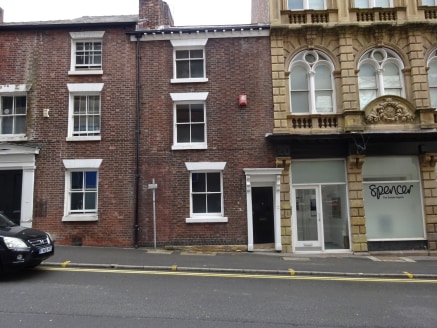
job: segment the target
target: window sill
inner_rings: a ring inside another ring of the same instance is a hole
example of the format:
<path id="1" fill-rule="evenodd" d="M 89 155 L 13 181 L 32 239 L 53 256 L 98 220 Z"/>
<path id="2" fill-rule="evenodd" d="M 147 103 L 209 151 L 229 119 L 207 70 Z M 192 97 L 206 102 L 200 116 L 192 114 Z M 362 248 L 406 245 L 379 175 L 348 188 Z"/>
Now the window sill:
<path id="1" fill-rule="evenodd" d="M 7 141 L 5 142 L 12 141 L 28 141 L 28 140 L 27 136 L 23 134 L 24 135 L 0 135 L 0 141 Z"/>
<path id="2" fill-rule="evenodd" d="M 83 70 L 77 71 L 73 70 L 68 72 L 68 75 L 103 75 L 103 70 Z"/>
<path id="3" fill-rule="evenodd" d="M 80 136 L 76 136 L 72 137 L 68 137 L 67 136 L 66 141 L 99 141 L 101 140 L 101 136 L 86 136 L 78 137 Z"/>
<path id="4" fill-rule="evenodd" d="M 208 82 L 208 78 L 183 78 L 179 79 L 171 79 L 171 83 L 203 83 Z"/>
<path id="5" fill-rule="evenodd" d="M 88 214 L 71 214 L 67 215 L 62 218 L 62 222 L 89 222 L 98 221 L 98 215 L 96 214 L 90 213 Z"/>
<path id="6" fill-rule="evenodd" d="M 228 219 L 229 218 L 220 216 L 214 217 L 210 217 L 207 216 L 203 217 L 194 217 L 186 218 L 186 223 L 194 224 L 199 223 L 228 223 Z"/>
<path id="7" fill-rule="evenodd" d="M 197 144 L 193 143 L 194 144 L 177 144 L 172 146 L 172 150 L 190 150 L 195 149 L 200 150 L 204 150 L 208 149 L 207 146 L 207 144 L 201 143 Z"/>

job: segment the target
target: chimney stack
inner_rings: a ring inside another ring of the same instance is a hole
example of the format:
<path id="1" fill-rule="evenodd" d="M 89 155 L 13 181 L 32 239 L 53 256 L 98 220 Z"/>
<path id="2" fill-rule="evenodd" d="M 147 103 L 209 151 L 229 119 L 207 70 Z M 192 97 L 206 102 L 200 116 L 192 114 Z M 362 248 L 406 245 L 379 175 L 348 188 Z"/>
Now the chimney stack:
<path id="1" fill-rule="evenodd" d="M 173 18 L 169 7 L 167 3 L 162 0 L 139 0 L 139 18 L 138 29 L 155 29 L 159 26 L 174 26 Z"/>
<path id="2" fill-rule="evenodd" d="M 4 11 L 0 6 L 0 24 L 3 24 L 4 22 Z"/>

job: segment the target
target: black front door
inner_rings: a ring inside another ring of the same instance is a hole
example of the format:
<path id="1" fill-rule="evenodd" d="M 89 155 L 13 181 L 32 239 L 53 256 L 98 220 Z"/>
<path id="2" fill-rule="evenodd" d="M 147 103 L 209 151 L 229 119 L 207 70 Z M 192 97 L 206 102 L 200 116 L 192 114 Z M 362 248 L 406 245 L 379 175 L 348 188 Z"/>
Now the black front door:
<path id="1" fill-rule="evenodd" d="M 254 243 L 259 244 L 274 243 L 274 219 L 273 196 L 273 187 L 253 187 L 252 190 L 252 202 L 253 224 Z"/>
<path id="2" fill-rule="evenodd" d="M 21 212 L 22 179 L 22 170 L 0 170 L 0 212 L 2 212 L 17 224 L 20 224 Z"/>

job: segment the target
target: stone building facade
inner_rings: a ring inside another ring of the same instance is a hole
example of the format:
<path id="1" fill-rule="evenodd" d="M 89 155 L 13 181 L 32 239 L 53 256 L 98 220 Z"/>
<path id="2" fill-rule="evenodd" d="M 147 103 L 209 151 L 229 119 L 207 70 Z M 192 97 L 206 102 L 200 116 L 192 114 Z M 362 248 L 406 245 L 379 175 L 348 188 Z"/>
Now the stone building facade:
<path id="1" fill-rule="evenodd" d="M 290 252 L 349 252 L 427 250 L 436 251 L 437 198 L 435 162 L 437 157 L 436 61 L 437 2 L 420 0 L 352 1 L 321 0 L 317 1 L 253 0 L 253 8 L 259 8 L 268 1 L 269 10 L 265 12 L 271 24 L 271 40 L 274 107 L 274 130 L 267 138 L 275 147 L 277 167 L 283 168 L 281 184 L 281 229 L 283 250 Z M 260 22 L 266 20 L 257 11 Z"/>

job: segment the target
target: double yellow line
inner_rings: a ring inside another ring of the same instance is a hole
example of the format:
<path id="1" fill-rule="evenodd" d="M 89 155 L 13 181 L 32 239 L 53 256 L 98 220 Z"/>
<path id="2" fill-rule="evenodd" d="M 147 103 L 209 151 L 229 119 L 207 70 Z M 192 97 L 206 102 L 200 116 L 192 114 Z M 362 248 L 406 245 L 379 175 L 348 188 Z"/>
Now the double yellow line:
<path id="1" fill-rule="evenodd" d="M 108 269 L 88 268 L 66 267 L 47 267 L 43 266 L 38 268 L 38 270 L 50 271 L 67 272 L 99 273 L 122 274 L 149 275 L 172 276 L 199 277 L 232 278 L 255 279 L 289 280 L 306 281 L 336 281 L 359 282 L 372 282 L 395 283 L 416 283 L 437 284 L 437 280 L 429 279 L 422 279 L 404 278 L 386 278 L 364 277 L 322 276 L 299 276 L 290 271 L 290 275 L 280 275 L 248 274 L 207 272 L 202 272 L 168 271 L 131 270 L 121 269 Z"/>

